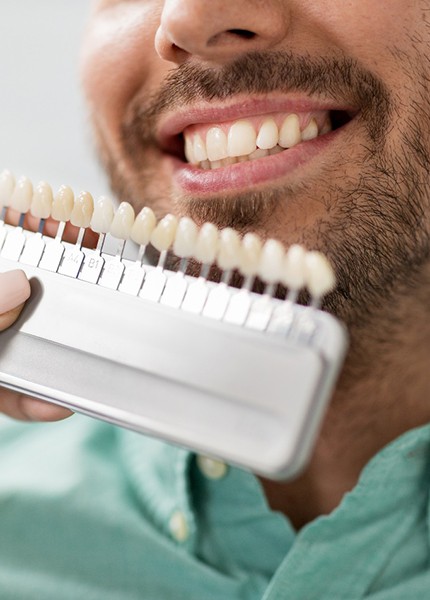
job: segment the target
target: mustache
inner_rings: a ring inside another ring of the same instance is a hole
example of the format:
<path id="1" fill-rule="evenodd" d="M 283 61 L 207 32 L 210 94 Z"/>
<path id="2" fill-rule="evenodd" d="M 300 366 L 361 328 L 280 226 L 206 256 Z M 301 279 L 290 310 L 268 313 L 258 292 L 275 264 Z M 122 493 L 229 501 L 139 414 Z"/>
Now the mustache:
<path id="1" fill-rule="evenodd" d="M 137 133 L 143 143 L 155 143 L 154 134 L 159 118 L 165 113 L 201 101 L 225 100 L 238 95 L 263 95 L 273 93 L 303 93 L 316 98 L 331 99 L 358 110 L 368 130 L 369 135 L 374 142 L 381 141 L 388 126 L 393 107 L 389 91 L 375 75 L 359 65 L 357 61 L 347 57 L 333 58 L 326 57 L 316 58 L 309 55 L 296 55 L 289 51 L 256 52 L 241 56 L 223 67 L 209 67 L 187 62 L 174 69 L 166 78 L 160 89 L 147 98 L 140 94 L 132 102 L 129 117 L 122 127 L 125 140 Z"/>

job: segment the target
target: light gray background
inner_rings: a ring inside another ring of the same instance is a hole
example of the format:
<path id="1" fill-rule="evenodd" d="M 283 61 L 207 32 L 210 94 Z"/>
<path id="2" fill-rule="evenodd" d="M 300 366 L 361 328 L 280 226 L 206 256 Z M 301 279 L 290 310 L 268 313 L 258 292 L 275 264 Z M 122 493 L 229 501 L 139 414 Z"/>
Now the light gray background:
<path id="1" fill-rule="evenodd" d="M 90 0 L 0 0 L 0 171 L 8 167 L 17 177 L 24 174 L 35 182 L 44 179 L 56 187 L 64 183 L 72 186 L 76 193 L 85 188 L 96 196 L 108 192 L 107 184 L 95 159 L 85 110 L 79 87 L 78 61 L 80 41 L 90 6 Z"/>

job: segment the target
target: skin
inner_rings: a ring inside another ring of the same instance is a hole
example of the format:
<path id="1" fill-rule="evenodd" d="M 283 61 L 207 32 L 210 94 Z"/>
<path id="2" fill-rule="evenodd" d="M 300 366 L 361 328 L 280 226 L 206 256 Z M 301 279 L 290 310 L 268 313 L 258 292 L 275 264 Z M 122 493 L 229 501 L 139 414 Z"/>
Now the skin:
<path id="1" fill-rule="evenodd" d="M 328 297 L 326 307 L 346 322 L 351 338 L 351 349 L 308 468 L 296 481 L 286 484 L 263 482 L 270 505 L 288 515 L 297 528 L 335 508 L 356 482 L 363 467 L 379 449 L 405 431 L 430 420 L 429 383 L 426 368 L 430 334 L 428 316 L 430 212 L 428 189 L 430 134 L 428 97 L 430 20 L 430 2 L 422 0 L 318 0 L 307 2 L 296 0 L 102 0 L 94 4 L 82 56 L 83 83 L 91 114 L 99 152 L 119 199 L 131 201 L 137 210 L 146 203 L 161 215 L 169 212 L 215 223 L 279 239 L 287 245 L 297 242 L 326 253 L 334 264 L 338 278 L 338 289 Z M 172 163 L 157 142 L 157 133 L 168 118 L 202 104 L 219 108 L 248 99 L 277 97 L 325 102 L 351 111 L 354 119 L 320 154 L 282 177 L 238 191 L 233 188 L 216 194 L 208 190 L 198 196 L 185 193 L 174 178 Z"/>
<path id="2" fill-rule="evenodd" d="M 430 135 L 428 93 L 430 26 L 430 2 L 413 0 L 326 0 L 303 2 L 296 0 L 210 0 L 149 0 L 141 1 L 101 0 L 95 4 L 82 56 L 84 86 L 90 108 L 99 151 L 118 196 L 140 208 L 144 200 L 161 214 L 171 212 L 247 231 L 324 251 L 334 263 L 339 281 L 337 291 L 327 299 L 327 308 L 346 322 L 351 338 L 351 349 L 308 468 L 295 482 L 284 484 L 262 481 L 271 507 L 286 513 L 298 528 L 319 515 L 330 513 L 357 481 L 361 470 L 377 451 L 408 429 L 429 422 L 430 410 L 428 403 L 430 382 L 426 370 L 430 334 L 428 312 L 430 230 L 429 181 Z M 355 118 L 321 154 L 281 178 L 249 187 L 244 193 L 230 188 L 221 194 L 208 191 L 197 196 L 185 193 L 175 180 L 171 165 L 157 142 L 156 134 L 170 116 L 202 104 L 219 108 L 249 98 L 277 97 L 330 102 L 351 110 Z"/>

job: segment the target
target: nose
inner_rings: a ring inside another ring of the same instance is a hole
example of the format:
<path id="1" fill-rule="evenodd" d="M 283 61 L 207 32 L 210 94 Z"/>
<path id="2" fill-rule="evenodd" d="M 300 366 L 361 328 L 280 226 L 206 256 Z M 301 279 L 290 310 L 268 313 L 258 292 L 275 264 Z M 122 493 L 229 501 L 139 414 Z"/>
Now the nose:
<path id="1" fill-rule="evenodd" d="M 265 50 L 273 48 L 280 44 L 287 34 L 289 27 L 289 3 L 284 0 L 165 0 L 161 15 L 160 24 L 156 34 L 155 45 L 158 54 L 165 60 L 178 64 L 185 62 L 193 56 L 205 61 L 223 63 L 250 51 Z"/>

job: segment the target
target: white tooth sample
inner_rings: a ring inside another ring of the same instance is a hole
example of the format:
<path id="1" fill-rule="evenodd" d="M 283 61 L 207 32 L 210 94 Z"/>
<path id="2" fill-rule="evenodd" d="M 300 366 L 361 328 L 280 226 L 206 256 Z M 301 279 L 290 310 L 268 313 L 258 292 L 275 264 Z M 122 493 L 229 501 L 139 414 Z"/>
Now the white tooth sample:
<path id="1" fill-rule="evenodd" d="M 61 222 L 65 222 L 69 220 L 74 204 L 74 194 L 72 190 L 69 186 L 62 185 L 59 189 L 57 193 L 55 194 L 51 212 L 51 217 L 55 220 Z"/>
<path id="2" fill-rule="evenodd" d="M 74 206 L 71 214 L 70 219 L 71 224 L 77 227 L 81 228 L 85 228 L 89 227 L 93 213 L 94 207 L 94 201 L 92 195 L 86 191 L 82 191 L 75 199 Z"/>
<path id="3" fill-rule="evenodd" d="M 168 214 L 162 219 L 161 219 L 153 231 L 150 240 L 151 244 L 160 252 L 168 250 L 172 244 L 174 240 L 178 223 L 177 219 L 173 214 Z"/>
<path id="4" fill-rule="evenodd" d="M 279 135 L 279 139 L 278 144 L 283 148 L 291 148 L 298 144 L 302 139 L 300 128 L 299 119 L 296 114 L 290 114 L 284 121 L 280 129 Z"/>
<path id="5" fill-rule="evenodd" d="M 47 183 L 41 180 L 37 185 L 34 191 L 30 209 L 31 214 L 35 217 L 42 219 L 47 219 L 51 214 L 52 207 L 53 201 L 53 194 L 51 186 Z"/>
<path id="6" fill-rule="evenodd" d="M 117 239 L 126 240 L 130 238 L 131 231 L 135 218 L 134 210 L 130 203 L 126 202 L 121 202 L 115 213 L 110 229 L 110 234 Z"/>
<path id="7" fill-rule="evenodd" d="M 198 228 L 195 222 L 191 219 L 187 217 L 182 217 L 179 221 L 173 245 L 173 251 L 175 255 L 181 258 L 187 258 L 194 255 L 198 232 Z"/>
<path id="8" fill-rule="evenodd" d="M 195 164 L 199 162 L 198 160 L 197 162 L 194 153 L 193 144 L 189 136 L 185 136 L 185 145 L 184 150 L 185 156 L 187 160 L 190 164 Z"/>
<path id="9" fill-rule="evenodd" d="M 12 173 L 8 170 L 4 170 L 0 175 L 0 208 L 9 206 L 10 202 L 15 186 L 15 179 Z"/>
<path id="10" fill-rule="evenodd" d="M 238 233 L 233 228 L 224 228 L 219 235 L 219 245 L 217 257 L 217 264 L 222 270 L 227 271 L 234 269 L 239 266 L 240 262 L 241 239 Z"/>
<path id="11" fill-rule="evenodd" d="M 306 250 L 301 246 L 297 244 L 293 244 L 288 250 L 285 257 L 282 282 L 289 290 L 298 291 L 304 287 L 306 282 L 306 269 L 305 264 Z"/>
<path id="12" fill-rule="evenodd" d="M 157 220 L 155 215 L 151 208 L 147 207 L 143 207 L 136 218 L 131 230 L 131 239 L 136 243 L 142 246 L 146 246 L 149 242 L 152 234 L 157 224 Z"/>
<path id="13" fill-rule="evenodd" d="M 242 240 L 240 254 L 240 270 L 243 275 L 247 277 L 254 276 L 257 274 L 262 248 L 262 241 L 256 234 L 250 233 L 246 233 Z"/>
<path id="14" fill-rule="evenodd" d="M 210 223 L 205 223 L 201 228 L 198 235 L 194 252 L 194 257 L 200 262 L 207 265 L 214 263 L 217 254 L 219 242 L 219 232 L 216 226 Z"/>
<path id="15" fill-rule="evenodd" d="M 33 194 L 33 186 L 30 180 L 26 177 L 21 177 L 16 184 L 15 188 L 12 195 L 10 203 L 10 207 L 20 213 L 25 213 L 29 211 L 31 205 Z"/>
<path id="16" fill-rule="evenodd" d="M 207 156 L 209 161 L 218 161 L 223 159 L 228 156 L 227 145 L 227 137 L 221 128 L 217 127 L 213 127 L 208 130 L 206 137 L 206 146 Z"/>
<path id="17" fill-rule="evenodd" d="M 261 279 L 268 284 L 274 284 L 280 282 L 282 279 L 284 263 L 285 251 L 283 246 L 278 240 L 270 239 L 265 242 L 262 250 L 258 267 L 258 274 Z"/>
<path id="18" fill-rule="evenodd" d="M 114 216 L 115 211 L 113 203 L 111 199 L 105 196 L 100 196 L 94 204 L 94 209 L 90 224 L 91 229 L 95 232 L 105 234 L 109 232 Z"/>
<path id="19" fill-rule="evenodd" d="M 207 160 L 208 158 L 206 146 L 200 135 L 196 134 L 193 140 L 193 150 L 195 159 L 197 163 L 199 163 Z"/>
<path id="20" fill-rule="evenodd" d="M 316 121 L 313 117 L 301 134 L 301 137 L 303 141 L 308 141 L 314 139 L 319 136 L 318 135 L 318 126 Z"/>
<path id="21" fill-rule="evenodd" d="M 228 135 L 228 145 L 227 143 L 228 156 L 232 157 L 250 155 L 256 148 L 256 132 L 251 122 L 243 120 L 234 123 L 230 128 Z"/>
<path id="22" fill-rule="evenodd" d="M 267 150 L 273 148 L 278 144 L 279 134 L 278 127 L 273 119 L 266 119 L 261 126 L 256 140 L 256 144 L 258 148 Z"/>
<path id="23" fill-rule="evenodd" d="M 334 289 L 336 284 L 336 279 L 334 271 L 326 257 L 320 252 L 312 251 L 314 252 L 307 252 L 305 257 L 306 275 L 306 284 L 311 296 L 315 299 L 319 299 Z"/>

